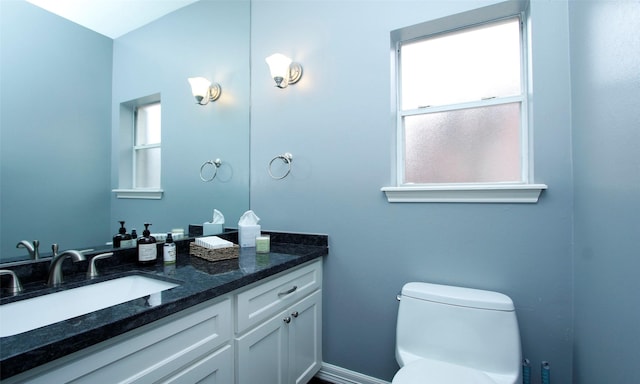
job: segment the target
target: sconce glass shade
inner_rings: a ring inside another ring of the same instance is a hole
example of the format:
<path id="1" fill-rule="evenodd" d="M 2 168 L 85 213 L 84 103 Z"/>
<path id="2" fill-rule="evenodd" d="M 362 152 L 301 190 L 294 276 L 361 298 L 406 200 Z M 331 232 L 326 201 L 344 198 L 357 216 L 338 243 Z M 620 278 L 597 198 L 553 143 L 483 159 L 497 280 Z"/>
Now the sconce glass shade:
<path id="1" fill-rule="evenodd" d="M 215 83 L 212 84 L 209 80 L 203 77 L 195 77 L 191 78 L 187 78 L 191 86 L 193 96 L 194 96 L 198 104 L 202 105 L 206 105 L 211 101 L 217 100 L 220 96 L 221 92 L 221 88 L 219 84 Z"/>
<path id="2" fill-rule="evenodd" d="M 279 53 L 277 53 L 270 56 L 265 59 L 270 69 L 271 76 L 275 81 L 278 88 L 285 88 L 290 84 L 294 84 L 300 79 L 302 72 L 302 67 L 297 63 L 293 63 L 291 59 Z"/>

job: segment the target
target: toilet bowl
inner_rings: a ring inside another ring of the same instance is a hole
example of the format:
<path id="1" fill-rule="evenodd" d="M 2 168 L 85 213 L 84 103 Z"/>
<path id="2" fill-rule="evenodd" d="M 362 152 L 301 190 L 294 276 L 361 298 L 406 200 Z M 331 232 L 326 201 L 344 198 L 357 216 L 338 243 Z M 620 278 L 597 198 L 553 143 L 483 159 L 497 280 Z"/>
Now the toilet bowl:
<path id="1" fill-rule="evenodd" d="M 393 378 L 392 384 L 515 384 L 521 381 L 521 352 L 519 331 L 513 302 L 508 296 L 495 292 L 426 283 L 406 283 L 398 297 L 400 301 L 396 333 L 396 358 L 401 368 Z"/>
<path id="2" fill-rule="evenodd" d="M 498 383 L 484 372 L 466 367 L 429 359 L 420 359 L 408 364 L 398 371 L 394 377 L 392 382 L 393 384 L 416 383 L 449 383 L 472 384 L 494 384 Z"/>

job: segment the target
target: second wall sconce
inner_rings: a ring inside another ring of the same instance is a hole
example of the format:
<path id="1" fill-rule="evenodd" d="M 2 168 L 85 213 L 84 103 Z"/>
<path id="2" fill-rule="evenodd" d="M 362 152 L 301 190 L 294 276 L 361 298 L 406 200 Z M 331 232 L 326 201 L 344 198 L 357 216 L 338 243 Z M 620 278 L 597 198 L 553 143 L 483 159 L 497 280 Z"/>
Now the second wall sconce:
<path id="1" fill-rule="evenodd" d="M 212 83 L 207 79 L 203 77 L 195 77 L 191 78 L 187 78 L 191 86 L 192 92 L 198 104 L 205 105 L 210 102 L 216 101 L 220 97 L 221 93 L 221 89 L 220 85 L 216 83 Z"/>
<path id="2" fill-rule="evenodd" d="M 285 88 L 290 84 L 294 84 L 299 81 L 302 75 L 302 66 L 298 63 L 292 62 L 291 59 L 279 53 L 276 53 L 266 58 L 266 61 L 270 69 L 271 77 L 275 80 L 277 88 Z"/>

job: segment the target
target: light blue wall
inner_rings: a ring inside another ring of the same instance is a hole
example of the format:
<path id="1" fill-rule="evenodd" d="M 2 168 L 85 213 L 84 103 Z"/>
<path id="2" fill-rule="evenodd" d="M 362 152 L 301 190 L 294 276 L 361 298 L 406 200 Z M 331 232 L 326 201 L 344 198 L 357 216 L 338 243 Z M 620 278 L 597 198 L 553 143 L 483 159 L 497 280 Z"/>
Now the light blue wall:
<path id="1" fill-rule="evenodd" d="M 113 60 L 113 143 L 119 143 L 119 109 L 121 103 L 157 93 L 161 93 L 162 111 L 162 187 L 165 192 L 161 200 L 116 199 L 113 195 L 111 216 L 114 234 L 119 220 L 126 220 L 128 231 L 135 227 L 140 234 L 145 222 L 152 222 L 151 232 L 165 232 L 177 227 L 187 228 L 188 224 L 200 224 L 211 220 L 214 208 L 219 209 L 225 216 L 227 226 L 235 227 L 240 216 L 249 206 L 249 82 L 250 9 L 248 0 L 202 1 L 186 7 L 115 40 Z M 204 106 L 196 105 L 186 78 L 203 76 L 222 85 L 222 94 L 219 100 Z M 220 158 L 223 163 L 215 180 L 208 183 L 202 182 L 199 175 L 201 165 L 206 161 Z M 118 188 L 118 149 L 116 144 L 112 149 L 111 186 Z"/>
<path id="2" fill-rule="evenodd" d="M 109 160 L 112 40 L 72 23 L 23 1 L 3 1 L 0 10 L 0 55 L 1 59 L 0 128 L 1 183 L 0 208 L 0 254 L 3 258 L 25 254 L 24 250 L 14 248 L 19 240 L 40 239 L 42 252 L 48 252 L 52 243 L 59 243 L 62 248 L 99 244 L 104 241 L 104 234 L 109 233 L 109 178 L 110 164 Z"/>
<path id="3" fill-rule="evenodd" d="M 494 290 L 510 295 L 515 301 L 521 329 L 524 354 L 538 367 L 542 360 L 551 361 L 554 382 L 570 384 L 572 367 L 572 219 L 571 122 L 568 23 L 568 7 L 566 1 L 533 1 L 531 5 L 533 45 L 533 112 L 536 181 L 550 185 L 538 204 L 388 204 L 380 188 L 391 184 L 393 122 L 391 116 L 389 31 L 488 4 L 480 1 L 252 1 L 252 59 L 251 206 L 267 229 L 328 233 L 330 237 L 330 255 L 326 258 L 323 307 L 324 362 L 389 381 L 397 369 L 394 355 L 396 303 L 395 296 L 405 281 L 427 281 Z M 263 58 L 274 52 L 286 53 L 305 67 L 301 82 L 285 90 L 275 89 Z M 286 151 L 293 153 L 293 172 L 281 181 L 272 180 L 265 170 L 271 157 Z M 534 383 L 539 377 L 535 368 Z"/>
<path id="4" fill-rule="evenodd" d="M 637 275 L 640 267 L 640 36 L 637 31 L 640 18 L 640 1 L 571 1 L 570 5 L 571 35 L 571 67 L 573 98 L 572 114 L 575 184 L 575 323 L 574 382 L 583 384 L 600 383 L 627 383 L 638 382 L 637 365 L 638 347 L 640 343 L 640 280 Z"/>
<path id="5" fill-rule="evenodd" d="M 535 161 L 536 181 L 550 185 L 537 205 L 388 204 L 378 189 L 391 183 L 393 123 L 390 118 L 389 31 L 490 3 L 475 1 L 346 1 L 342 2 L 254 0 L 252 5 L 251 114 L 251 206 L 262 219 L 263 229 L 329 233 L 331 251 L 326 261 L 324 315 L 324 361 L 388 381 L 397 368 L 394 357 L 395 295 L 405 281 L 421 280 L 496 290 L 510 295 L 516 303 L 521 328 L 524 354 L 536 364 L 534 382 L 540 360 L 551 361 L 553 383 L 627 383 L 635 381 L 635 348 L 640 345 L 638 297 L 640 186 L 639 162 L 640 136 L 640 42 L 635 29 L 640 13 L 637 1 L 532 1 Z M 156 229 L 208 219 L 219 198 L 244 190 L 238 185 L 201 184 L 196 173 L 202 161 L 218 156 L 233 163 L 233 177 L 247 179 L 248 155 L 236 158 L 218 143 L 218 129 L 241 141 L 225 128 L 242 125 L 231 112 L 248 112 L 247 89 L 249 62 L 221 60 L 240 45 L 218 40 L 208 26 L 223 23 L 225 30 L 245 35 L 249 23 L 217 14 L 187 10 L 115 41 L 117 81 L 111 99 L 111 40 L 64 21 L 22 2 L 3 1 L 1 9 L 1 215 L 1 254 L 15 250 L 13 229 L 25 225 L 47 246 L 49 242 L 78 244 L 75 239 L 114 231 L 111 224 L 121 217 L 139 227 L 144 220 L 153 221 Z M 163 140 L 180 145 L 166 151 L 163 167 L 186 172 L 168 180 L 167 201 L 184 203 L 188 215 L 166 210 L 162 202 L 146 202 L 137 209 L 131 201 L 115 201 L 110 192 L 109 173 L 111 105 L 160 91 L 171 115 Z M 279 50 L 305 66 L 302 82 L 284 90 L 274 88 L 263 58 Z M 222 83 L 223 97 L 215 104 L 200 108 L 193 104 L 185 78 L 200 74 Z M 294 154 L 293 172 L 282 181 L 271 180 L 266 165 L 275 155 L 288 151 Z M 42 191 L 51 179 L 69 179 L 70 189 L 47 189 L 51 200 L 43 200 Z M 81 201 L 97 193 L 113 199 L 113 212 L 103 209 L 99 200 Z M 7 224 L 3 217 L 24 208 L 24 222 Z M 87 34 L 69 44 L 64 42 L 70 30 Z M 17 13 L 37 18 L 37 23 L 18 23 Z M 89 113 L 83 114 L 68 109 L 70 99 Z M 95 205 L 91 213 L 74 209 L 80 203 Z M 16 84 L 43 70 L 26 88 Z M 56 138 L 57 146 L 44 145 L 37 138 Z M 175 23 L 184 31 L 175 34 L 166 32 Z M 139 56 L 139 48 L 151 46 L 157 49 Z M 68 111 L 61 120 L 52 119 L 53 112 Z M 20 194 L 8 190 L 12 185 L 24 185 Z M 88 77 L 80 76 L 89 67 L 97 71 Z M 70 72 L 78 82 L 61 81 Z M 23 39 L 9 45 L 7 35 Z M 35 46 L 36 56 L 25 51 Z M 73 62 L 80 56 L 82 68 Z"/>

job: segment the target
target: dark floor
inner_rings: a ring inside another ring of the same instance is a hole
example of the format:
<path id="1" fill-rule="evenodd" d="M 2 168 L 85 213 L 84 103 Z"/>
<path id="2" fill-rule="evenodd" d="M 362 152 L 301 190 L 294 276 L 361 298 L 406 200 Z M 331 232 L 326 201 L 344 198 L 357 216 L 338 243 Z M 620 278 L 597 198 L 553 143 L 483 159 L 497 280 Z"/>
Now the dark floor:
<path id="1" fill-rule="evenodd" d="M 332 383 L 313 377 L 315 378 L 310 379 L 312 380 L 307 384 L 330 384 Z"/>

